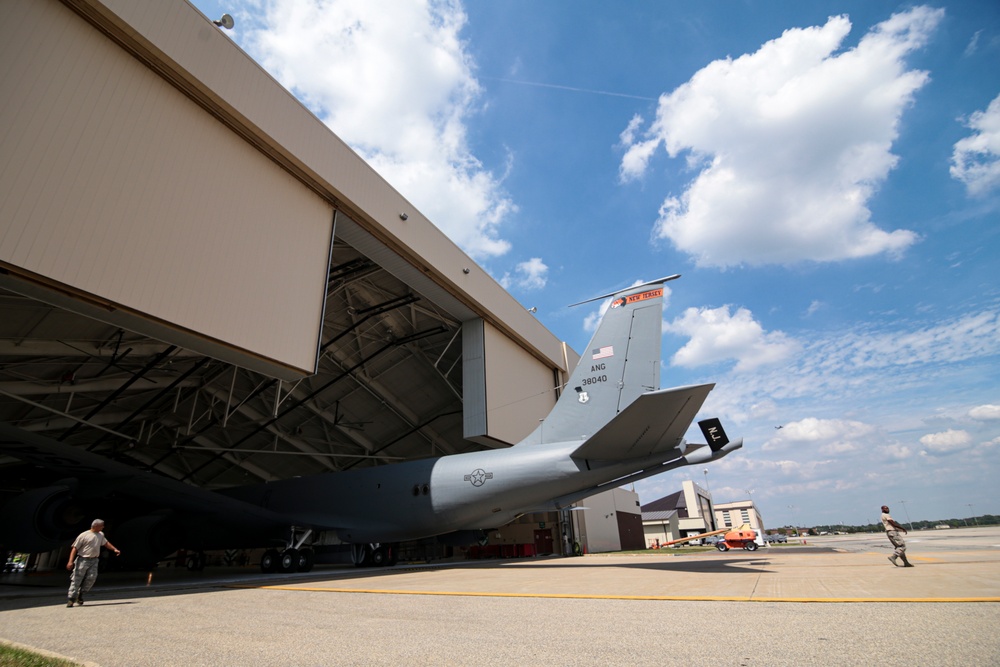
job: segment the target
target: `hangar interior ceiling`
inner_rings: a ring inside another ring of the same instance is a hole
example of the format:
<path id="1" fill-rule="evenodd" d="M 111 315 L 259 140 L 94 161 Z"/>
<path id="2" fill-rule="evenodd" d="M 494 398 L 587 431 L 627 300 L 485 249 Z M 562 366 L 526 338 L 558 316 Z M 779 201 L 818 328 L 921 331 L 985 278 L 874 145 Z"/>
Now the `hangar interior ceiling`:
<path id="1" fill-rule="evenodd" d="M 337 241 L 332 252 L 318 374 L 295 382 L 281 381 L 43 303 L 8 290 L 0 290 L 0 420 L 135 466 L 209 489 L 483 449 L 463 437 L 461 323 L 345 242 Z M 0 456 L 0 493 L 7 495 L 37 486 L 49 474 L 12 458 Z"/>

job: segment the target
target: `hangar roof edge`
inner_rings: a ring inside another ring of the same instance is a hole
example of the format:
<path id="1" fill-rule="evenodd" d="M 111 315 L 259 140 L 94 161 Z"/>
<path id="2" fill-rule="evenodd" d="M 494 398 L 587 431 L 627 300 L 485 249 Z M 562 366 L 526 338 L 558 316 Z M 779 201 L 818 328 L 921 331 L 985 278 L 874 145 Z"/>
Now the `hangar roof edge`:
<path id="1" fill-rule="evenodd" d="M 401 261 L 389 262 L 385 268 L 439 300 L 439 305 L 461 320 L 482 317 L 537 357 L 567 371 L 560 341 L 486 272 L 298 100 L 186 0 L 154 3 L 135 3 L 128 0 L 64 0 L 69 7 L 328 202 L 354 222 L 339 231 L 381 246 L 383 260 L 389 252 Z"/>

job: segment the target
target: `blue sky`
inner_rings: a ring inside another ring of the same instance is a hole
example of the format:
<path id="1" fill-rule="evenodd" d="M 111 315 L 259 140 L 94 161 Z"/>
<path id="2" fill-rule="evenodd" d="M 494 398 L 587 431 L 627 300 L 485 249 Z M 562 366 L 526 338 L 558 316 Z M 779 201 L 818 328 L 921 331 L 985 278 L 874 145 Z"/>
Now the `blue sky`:
<path id="1" fill-rule="evenodd" d="M 328 124 L 552 330 L 579 351 L 585 348 L 599 313 L 595 303 L 571 309 L 565 304 L 675 272 L 664 316 L 663 386 L 717 382 L 704 413 L 721 417 L 731 435 L 745 437 L 743 450 L 708 466 L 708 485 L 718 503 L 753 496 L 767 525 L 873 522 L 882 503 L 915 520 L 1000 512 L 1000 302 L 1000 5 L 991 0 L 907 5 L 885 2 L 485 2 L 406 2 L 402 0 L 196 0 L 195 5 L 211 19 L 230 12 L 238 25 L 229 35 Z M 676 490 L 684 478 L 705 485 L 704 467 L 682 469 L 635 485 L 644 503 Z"/>

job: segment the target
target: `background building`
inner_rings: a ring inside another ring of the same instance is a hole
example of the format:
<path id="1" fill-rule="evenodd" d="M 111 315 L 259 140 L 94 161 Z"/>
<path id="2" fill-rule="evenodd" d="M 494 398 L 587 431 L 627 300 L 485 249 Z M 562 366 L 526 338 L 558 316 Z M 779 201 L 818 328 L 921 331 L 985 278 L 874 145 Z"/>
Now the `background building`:
<path id="1" fill-rule="evenodd" d="M 658 540 L 660 544 L 685 537 L 727 528 L 736 528 L 748 524 L 757 534 L 757 543 L 763 546 L 765 542 L 763 537 L 765 530 L 764 523 L 759 512 L 751 499 L 724 503 L 713 503 L 711 493 L 691 481 L 683 481 L 681 490 L 642 506 L 642 524 L 647 547 L 651 547 Z"/>
<path id="2" fill-rule="evenodd" d="M 639 550 L 647 548 L 644 532 L 642 515 L 638 495 L 633 491 L 622 488 L 616 488 L 586 499 L 579 504 L 585 509 L 572 511 L 573 529 L 577 540 L 585 553 L 596 553 L 627 550 Z"/>
<path id="3" fill-rule="evenodd" d="M 712 500 L 710 492 L 689 480 L 682 482 L 682 490 L 641 506 L 646 545 L 657 539 L 663 542 L 712 531 L 718 528 L 712 509 Z M 669 516 L 670 512 L 676 513 L 674 517 Z M 675 532 L 667 533 L 668 529 Z"/>
<path id="4" fill-rule="evenodd" d="M 765 531 L 764 523 L 759 512 L 751 499 L 732 502 L 716 504 L 714 508 L 716 522 L 719 528 L 736 528 L 747 523 L 757 534 L 756 542 L 761 545 L 765 545 L 764 535 Z"/>
<path id="5" fill-rule="evenodd" d="M 645 540 L 647 548 L 655 548 L 667 542 L 678 539 L 679 535 L 679 518 L 676 510 L 663 510 L 661 511 L 643 511 L 641 515 Z"/>

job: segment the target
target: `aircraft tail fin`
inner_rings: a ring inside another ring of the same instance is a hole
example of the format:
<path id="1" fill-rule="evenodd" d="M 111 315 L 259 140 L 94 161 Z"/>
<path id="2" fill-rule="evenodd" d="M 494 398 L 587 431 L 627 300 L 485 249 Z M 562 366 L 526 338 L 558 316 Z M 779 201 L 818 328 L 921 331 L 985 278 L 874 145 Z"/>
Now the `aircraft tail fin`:
<path id="1" fill-rule="evenodd" d="M 641 396 L 659 390 L 664 282 L 680 277 L 673 275 L 589 300 L 612 298 L 611 303 L 555 406 L 542 423 L 522 444 L 534 444 L 585 439 L 594 435 Z"/>

